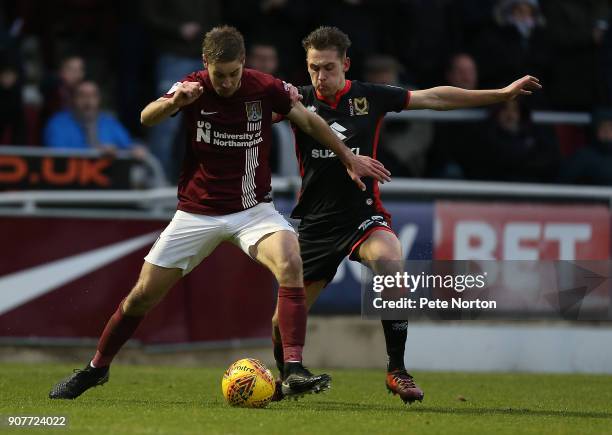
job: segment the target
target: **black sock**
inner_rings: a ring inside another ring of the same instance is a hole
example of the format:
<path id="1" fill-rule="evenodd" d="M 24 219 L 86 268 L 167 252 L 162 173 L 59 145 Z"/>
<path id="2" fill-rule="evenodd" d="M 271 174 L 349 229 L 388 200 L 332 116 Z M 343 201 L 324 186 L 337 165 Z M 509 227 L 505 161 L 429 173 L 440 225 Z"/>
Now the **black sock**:
<path id="1" fill-rule="evenodd" d="M 279 370 L 281 377 L 283 376 L 284 366 L 284 353 L 282 343 L 274 341 L 273 342 L 273 352 L 277 367 Z"/>
<path id="2" fill-rule="evenodd" d="M 395 370 L 400 370 L 405 369 L 404 362 L 405 345 L 407 336 L 407 321 L 387 320 L 381 320 L 384 332 L 388 357 L 388 364 L 387 368 L 389 372 Z"/>

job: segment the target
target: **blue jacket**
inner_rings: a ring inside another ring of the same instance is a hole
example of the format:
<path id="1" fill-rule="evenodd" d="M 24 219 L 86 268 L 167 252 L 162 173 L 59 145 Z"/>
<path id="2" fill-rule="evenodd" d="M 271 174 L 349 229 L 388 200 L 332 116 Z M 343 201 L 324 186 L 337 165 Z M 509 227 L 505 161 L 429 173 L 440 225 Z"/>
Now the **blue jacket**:
<path id="1" fill-rule="evenodd" d="M 84 130 L 71 111 L 65 110 L 54 114 L 48 122 L 44 131 L 44 142 L 45 146 L 53 148 L 69 148 L 84 149 L 92 147 L 87 142 L 87 138 Z M 119 121 L 107 113 L 102 112 L 98 115 L 97 124 L 97 133 L 99 144 L 110 144 L 114 145 L 119 149 L 128 149 L 132 148 L 132 140 L 127 130 L 123 127 Z"/>

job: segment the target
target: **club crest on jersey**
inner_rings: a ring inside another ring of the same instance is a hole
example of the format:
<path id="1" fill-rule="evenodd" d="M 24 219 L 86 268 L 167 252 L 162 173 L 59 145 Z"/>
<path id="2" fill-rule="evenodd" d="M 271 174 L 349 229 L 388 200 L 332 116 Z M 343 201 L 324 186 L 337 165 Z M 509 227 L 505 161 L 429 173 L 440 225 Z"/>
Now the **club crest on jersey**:
<path id="1" fill-rule="evenodd" d="M 250 122 L 257 122 L 262 120 L 263 114 L 261 102 L 259 99 L 258 101 L 246 102 L 245 103 L 246 112 L 247 116 L 247 120 Z"/>
<path id="2" fill-rule="evenodd" d="M 367 115 L 369 112 L 369 105 L 366 97 L 362 97 L 358 98 L 354 98 L 353 103 L 356 115 Z"/>

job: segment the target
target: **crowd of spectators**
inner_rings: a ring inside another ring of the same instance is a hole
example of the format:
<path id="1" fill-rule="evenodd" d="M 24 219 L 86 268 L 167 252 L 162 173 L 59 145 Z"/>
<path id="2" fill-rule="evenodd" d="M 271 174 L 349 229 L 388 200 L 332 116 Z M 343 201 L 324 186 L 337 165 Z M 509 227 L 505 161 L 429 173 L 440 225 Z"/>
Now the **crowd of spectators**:
<path id="1" fill-rule="evenodd" d="M 445 84 L 468 89 L 502 87 L 527 73 L 540 77 L 545 89 L 536 96 L 490 108 L 487 120 L 474 122 L 387 120 L 382 131 L 380 157 L 395 176 L 599 184 L 612 185 L 612 42 L 608 25 L 612 9 L 611 0 L 181 0 L 49 0 L 0 0 L 0 144 L 94 148 L 109 152 L 118 149 L 132 149 L 137 157 L 148 151 L 157 157 L 171 180 L 176 179 L 183 144 L 179 115 L 149 130 L 139 124 L 139 111 L 150 101 L 165 93 L 182 76 L 201 67 L 201 41 L 207 30 L 221 23 L 233 24 L 243 32 L 248 45 L 247 66 L 279 76 L 296 85 L 309 84 L 300 39 L 319 25 L 335 25 L 347 33 L 354 43 L 348 53 L 352 60 L 348 78 L 420 89 Z M 592 113 L 592 125 L 535 125 L 531 116 L 534 109 Z M 281 172 L 277 160 L 271 165 Z M 275 150 L 272 159 L 281 159 Z"/>

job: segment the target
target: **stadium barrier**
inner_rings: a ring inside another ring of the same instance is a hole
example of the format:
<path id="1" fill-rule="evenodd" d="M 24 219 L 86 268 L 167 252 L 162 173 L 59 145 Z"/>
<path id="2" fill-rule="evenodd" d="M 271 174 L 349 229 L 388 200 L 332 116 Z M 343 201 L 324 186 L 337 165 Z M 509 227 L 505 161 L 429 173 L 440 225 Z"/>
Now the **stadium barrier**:
<path id="1" fill-rule="evenodd" d="M 442 111 L 426 110 L 404 111 L 399 113 L 391 112 L 386 115 L 384 119 L 395 120 L 404 120 L 443 121 L 472 122 L 485 120 L 489 112 L 485 109 L 465 109 L 463 110 Z M 587 125 L 591 123 L 592 119 L 591 115 L 583 112 L 570 112 L 532 111 L 532 121 L 537 124 L 556 124 L 579 125 Z"/>

